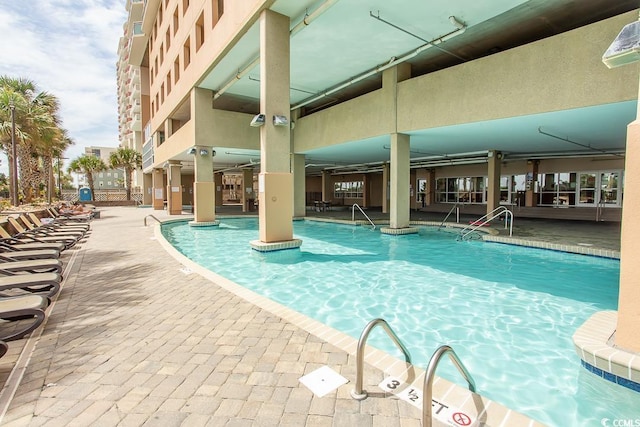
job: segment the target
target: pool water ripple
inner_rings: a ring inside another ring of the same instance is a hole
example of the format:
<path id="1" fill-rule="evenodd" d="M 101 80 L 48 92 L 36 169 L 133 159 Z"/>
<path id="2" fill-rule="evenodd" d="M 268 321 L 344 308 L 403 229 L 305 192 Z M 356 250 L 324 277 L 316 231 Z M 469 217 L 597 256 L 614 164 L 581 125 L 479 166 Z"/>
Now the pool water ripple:
<path id="1" fill-rule="evenodd" d="M 304 241 L 300 249 L 265 254 L 251 250 L 248 241 L 258 239 L 257 220 L 250 218 L 222 220 L 219 228 L 190 228 L 186 224 L 174 223 L 163 226 L 163 233 L 174 246 L 192 260 L 241 285 L 357 338 L 368 321 L 378 317 L 385 318 L 408 347 L 416 364 L 425 367 L 433 351 L 441 344 L 452 345 L 475 378 L 480 393 L 549 425 L 566 426 L 599 425 L 601 418 L 636 418 L 640 404 L 640 394 L 620 387 L 610 388 L 607 382 L 585 371 L 574 351 L 570 336 L 595 311 L 617 308 L 619 263 L 613 260 L 475 241 L 458 243 L 452 234 L 425 229 L 411 236 L 388 236 L 359 227 L 303 221 L 294 223 L 294 235 Z M 368 343 L 401 357 L 383 332 L 374 330 Z M 464 386 L 453 366 L 444 362 L 438 369 L 438 374 Z"/>

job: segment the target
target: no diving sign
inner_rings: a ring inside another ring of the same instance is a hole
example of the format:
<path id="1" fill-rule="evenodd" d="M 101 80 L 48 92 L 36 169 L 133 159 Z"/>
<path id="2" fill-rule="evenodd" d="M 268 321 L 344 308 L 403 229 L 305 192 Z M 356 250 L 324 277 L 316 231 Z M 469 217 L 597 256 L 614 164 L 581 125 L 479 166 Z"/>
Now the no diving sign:
<path id="1" fill-rule="evenodd" d="M 442 402 L 432 399 L 432 413 L 433 417 L 450 426 L 459 427 L 463 427 L 475 425 L 475 419 L 468 414 L 460 410 Z M 391 376 L 384 379 L 378 386 L 383 390 L 393 394 L 399 398 L 408 402 L 417 408 L 422 409 L 422 390 L 406 384 L 401 380 Z"/>

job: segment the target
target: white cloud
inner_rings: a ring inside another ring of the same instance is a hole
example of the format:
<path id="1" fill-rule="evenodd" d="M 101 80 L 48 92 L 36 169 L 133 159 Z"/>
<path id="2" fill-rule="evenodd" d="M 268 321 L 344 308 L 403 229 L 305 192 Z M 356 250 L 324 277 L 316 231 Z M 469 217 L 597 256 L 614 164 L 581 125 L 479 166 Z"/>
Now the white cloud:
<path id="1" fill-rule="evenodd" d="M 122 26 L 126 19 L 125 0 L 32 0 L 6 2 L 0 10 L 0 32 L 3 36 L 3 47 L 0 51 L 0 75 L 28 78 L 37 84 L 39 90 L 45 90 L 57 96 L 60 102 L 63 124 L 76 144 L 66 152 L 66 157 L 74 158 L 83 153 L 86 146 L 118 146 L 118 136 L 116 78 L 117 47 L 119 39 L 123 33 Z"/>

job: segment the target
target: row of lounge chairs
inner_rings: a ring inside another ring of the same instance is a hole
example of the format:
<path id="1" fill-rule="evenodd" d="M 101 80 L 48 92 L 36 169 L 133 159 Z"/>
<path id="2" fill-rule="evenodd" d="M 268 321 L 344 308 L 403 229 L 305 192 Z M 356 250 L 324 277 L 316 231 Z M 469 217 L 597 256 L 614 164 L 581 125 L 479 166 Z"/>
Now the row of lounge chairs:
<path id="1" fill-rule="evenodd" d="M 0 226 L 0 358 L 6 353 L 8 348 L 7 341 L 21 339 L 41 325 L 45 318 L 45 311 L 52 299 L 60 290 L 60 284 L 62 280 L 63 264 L 60 258 L 61 254 L 85 238 L 90 229 L 90 216 L 64 216 L 54 209 L 50 209 L 47 216 L 41 219 L 32 213 L 21 214 L 17 217 L 9 216 L 6 221 L 16 233 L 12 234 L 4 227 Z"/>

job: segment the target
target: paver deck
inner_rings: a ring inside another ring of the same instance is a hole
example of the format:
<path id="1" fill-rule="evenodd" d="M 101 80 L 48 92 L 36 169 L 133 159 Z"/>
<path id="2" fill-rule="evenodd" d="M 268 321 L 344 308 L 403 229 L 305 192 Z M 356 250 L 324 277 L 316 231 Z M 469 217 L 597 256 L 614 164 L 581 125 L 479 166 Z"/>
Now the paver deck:
<path id="1" fill-rule="evenodd" d="M 348 385 L 320 399 L 298 382 L 298 378 L 326 364 L 347 378 L 355 378 L 355 364 L 351 356 L 303 330 L 219 287 L 197 274 L 185 274 L 180 263 L 166 253 L 154 239 L 153 227 L 143 227 L 143 217 L 151 213 L 161 219 L 165 212 L 131 208 L 102 209 L 101 218 L 93 221 L 90 237 L 64 256 L 69 267 L 63 289 L 50 311 L 47 323 L 32 348 L 23 340 L 10 343 L 10 353 L 0 360 L 0 370 L 6 374 L 15 364 L 29 360 L 13 398 L 7 394 L 17 378 L 9 378 L 0 399 L 7 409 L 1 423 L 6 426 L 55 426 L 82 425 L 169 426 L 173 425 L 250 426 L 302 425 L 313 426 L 420 426 L 420 412 L 402 401 L 391 399 L 369 399 L 359 402 L 350 398 Z M 367 366 L 366 381 L 372 385 L 382 381 L 382 374 Z"/>
<path id="2" fill-rule="evenodd" d="M 200 275 L 188 271 L 157 242 L 152 227 L 143 227 L 143 218 L 151 213 L 161 219 L 167 218 L 166 212 L 146 209 L 114 207 L 102 209 L 101 218 L 93 221 L 90 237 L 64 254 L 65 278 L 62 291 L 50 308 L 47 323 L 29 339 L 11 342 L 9 353 L 0 360 L 0 379 L 6 383 L 0 395 L 0 424 L 7 426 L 116 426 L 169 426 L 173 425 L 250 426 L 420 426 L 421 412 L 404 401 L 386 397 L 381 392 L 363 401 L 353 400 L 349 394 L 355 378 L 355 357 L 273 313 L 251 303 Z M 325 364 L 349 379 L 351 383 L 322 398 L 317 397 L 297 380 Z M 381 370 L 365 365 L 365 388 L 373 389 L 384 378 Z"/>

